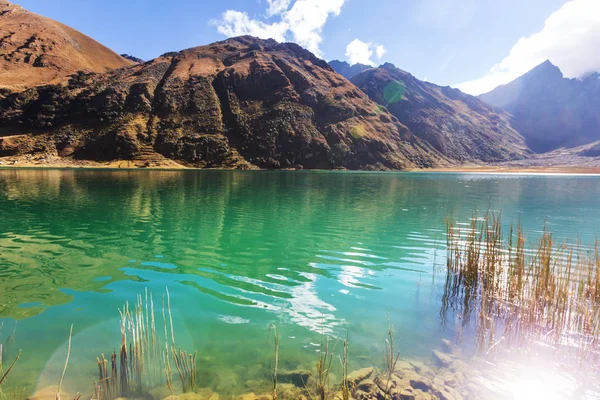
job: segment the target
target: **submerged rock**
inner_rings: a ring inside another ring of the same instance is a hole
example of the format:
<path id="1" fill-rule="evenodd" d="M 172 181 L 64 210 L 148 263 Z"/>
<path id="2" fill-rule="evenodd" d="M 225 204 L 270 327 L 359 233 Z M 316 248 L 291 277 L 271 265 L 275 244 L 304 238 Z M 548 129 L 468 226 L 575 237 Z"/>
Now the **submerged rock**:
<path id="1" fill-rule="evenodd" d="M 247 393 L 249 394 L 244 394 L 238 397 L 237 396 L 237 400 L 272 400 L 272 397 L 271 397 L 267 395 L 257 395 L 253 393 Z"/>
<path id="2" fill-rule="evenodd" d="M 162 400 L 166 398 L 171 396 L 172 394 L 168 387 L 165 385 L 166 386 L 162 386 L 154 388 L 148 391 L 148 393 L 152 399 L 153 400 Z M 173 395 L 177 395 L 179 393 L 173 393 Z"/>
<path id="3" fill-rule="evenodd" d="M 284 400 L 307 400 L 307 397 L 303 394 L 301 389 L 293 384 L 289 383 L 282 384 L 277 384 L 277 399 Z M 254 393 L 248 393 L 240 396 L 236 397 L 237 400 L 273 400 L 273 394 L 264 394 L 258 395 Z"/>
<path id="4" fill-rule="evenodd" d="M 455 356 L 435 350 L 431 360 L 398 360 L 395 370 L 392 374 L 388 372 L 378 373 L 374 368 L 364 368 L 351 373 L 348 378 L 351 385 L 352 398 L 358 400 L 376 399 L 409 400 L 450 400 L 477 399 L 483 398 L 484 387 L 477 383 L 478 372 L 463 361 Z"/>
<path id="5" fill-rule="evenodd" d="M 445 353 L 443 353 L 437 350 L 433 350 L 433 356 L 434 360 L 439 366 L 444 367 L 448 367 L 452 364 L 453 360 L 452 356 L 449 355 Z"/>
<path id="6" fill-rule="evenodd" d="M 289 383 L 294 385 L 297 387 L 305 387 L 307 384 L 311 376 L 311 372 L 306 370 L 302 370 L 298 369 L 299 370 L 283 371 L 278 372 L 277 376 L 278 382 L 283 383 Z"/>
<path id="7" fill-rule="evenodd" d="M 442 339 L 442 347 L 444 351 L 445 352 L 449 354 L 456 355 L 458 355 L 460 351 L 459 347 L 457 346 L 449 340 L 447 339 Z"/>
<path id="8" fill-rule="evenodd" d="M 366 379 L 361 381 L 355 386 L 357 386 L 359 390 L 361 390 L 365 392 L 369 392 L 373 391 L 376 387 L 376 383 L 371 379 Z"/>
<path id="9" fill-rule="evenodd" d="M 410 380 L 410 386 L 413 388 L 418 389 L 424 392 L 428 392 L 431 388 L 432 383 L 429 379 L 422 376 L 418 376 L 413 379 Z"/>
<path id="10" fill-rule="evenodd" d="M 399 395 L 400 400 L 414 400 L 416 399 L 416 395 L 413 389 L 411 388 L 407 388 L 403 390 Z"/>
<path id="11" fill-rule="evenodd" d="M 438 388 L 435 393 L 440 400 L 463 400 L 463 396 L 457 391 L 454 389 L 448 387 L 444 387 L 442 388 Z"/>
<path id="12" fill-rule="evenodd" d="M 353 372 L 349 374 L 347 378 L 349 382 L 354 383 L 356 383 L 363 380 L 368 378 L 371 377 L 375 370 L 374 368 L 364 368 Z"/>

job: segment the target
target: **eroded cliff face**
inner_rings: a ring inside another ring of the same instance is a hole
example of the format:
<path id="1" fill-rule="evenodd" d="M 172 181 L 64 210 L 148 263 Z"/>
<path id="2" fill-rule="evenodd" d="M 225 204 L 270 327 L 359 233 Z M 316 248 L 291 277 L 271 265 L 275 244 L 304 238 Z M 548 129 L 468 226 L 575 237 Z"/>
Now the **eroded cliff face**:
<path id="1" fill-rule="evenodd" d="M 414 136 L 406 126 L 331 68 L 328 64 L 297 45 L 247 37 L 240 37 L 175 53 L 169 53 L 149 62 L 101 74 L 80 73 L 73 75 L 67 84 L 38 87 L 18 93 L 7 91 L 0 92 L 0 156 L 41 153 L 66 159 L 108 160 L 145 158 L 151 161 L 153 153 L 190 166 L 207 167 L 397 169 L 446 165 L 449 161 L 426 142 Z"/>
<path id="2" fill-rule="evenodd" d="M 495 111 L 492 107 L 473 96 L 468 95 L 458 90 L 421 81 L 410 74 L 397 68 L 391 64 L 385 64 L 377 68 L 368 69 L 352 77 L 352 82 L 366 93 L 373 100 L 385 107 L 417 136 L 430 144 L 446 157 L 462 162 L 494 162 L 521 159 L 532 154 L 524 139 L 512 125 L 512 116 L 501 110 Z"/>

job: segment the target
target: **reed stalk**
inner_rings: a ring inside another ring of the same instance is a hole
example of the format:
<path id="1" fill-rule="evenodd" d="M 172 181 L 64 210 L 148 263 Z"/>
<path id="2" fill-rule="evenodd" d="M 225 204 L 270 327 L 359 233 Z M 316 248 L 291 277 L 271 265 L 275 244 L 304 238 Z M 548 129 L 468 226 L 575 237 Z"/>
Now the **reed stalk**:
<path id="1" fill-rule="evenodd" d="M 318 354 L 317 363 L 316 386 L 317 395 L 320 400 L 325 400 L 327 393 L 328 393 L 329 377 L 331 370 L 332 361 L 335 354 L 335 349 L 337 346 L 337 341 L 332 348 L 330 347 L 331 337 L 323 334 L 321 334 L 320 347 Z"/>
<path id="2" fill-rule="evenodd" d="M 6 371 L 2 373 L 0 373 L 0 394 L 1 392 L 1 386 L 4 382 L 18 361 L 19 359 L 21 354 L 21 350 L 19 350 L 15 359 Z M 1 346 L 0 347 L 0 360 L 2 355 Z M 1 367 L 1 363 L 0 361 L 0 365 Z"/>
<path id="3" fill-rule="evenodd" d="M 267 345 L 272 332 L 273 338 L 274 359 L 272 371 L 272 399 L 275 400 L 277 399 L 277 376 L 279 360 L 279 346 L 281 334 L 279 327 L 273 323 L 268 325 Z"/>
<path id="4" fill-rule="evenodd" d="M 182 385 L 182 389 L 184 393 L 195 391 L 196 373 L 196 359 L 197 353 L 189 354 L 187 352 L 180 349 L 177 350 L 172 347 L 172 356 L 180 377 Z"/>
<path id="5" fill-rule="evenodd" d="M 340 360 L 342 372 L 342 379 L 341 390 L 342 400 L 349 400 L 351 396 L 351 392 L 350 383 L 348 380 L 348 374 L 349 352 L 349 344 L 348 331 L 346 337 L 343 342 L 343 352 Z"/>
<path id="6" fill-rule="evenodd" d="M 395 329 L 391 322 L 389 312 L 388 313 L 388 328 L 387 337 L 385 341 L 385 352 L 384 356 L 385 366 L 385 370 L 387 373 L 387 377 L 386 388 L 384 392 L 384 398 L 392 400 L 391 393 L 391 389 L 392 375 L 394 371 L 400 355 L 400 353 L 395 351 Z"/>
<path id="7" fill-rule="evenodd" d="M 102 354 L 97 360 L 99 378 L 95 385 L 95 398 L 99 400 L 112 400 L 122 397 L 142 396 L 149 389 L 165 384 L 172 395 L 174 394 L 172 363 L 174 364 L 180 376 L 183 392 L 195 391 L 197 378 L 196 365 L 197 352 L 191 353 L 176 347 L 170 297 L 168 288 L 162 302 L 162 313 L 164 333 L 164 346 L 160 336 L 156 330 L 156 318 L 152 292 L 145 291 L 144 295 L 138 295 L 136 305 L 131 308 L 128 302 L 119 311 L 120 315 L 121 343 L 118 355 L 115 349 L 110 358 L 110 366 L 107 358 Z"/>
<path id="8" fill-rule="evenodd" d="M 470 219 L 469 228 L 462 231 L 452 214 L 446 217 L 447 261 L 446 282 L 442 299 L 441 320 L 446 325 L 448 312 L 457 313 L 462 319 L 463 326 L 474 324 L 476 328 L 477 348 L 489 354 L 506 346 L 528 348 L 538 341 L 548 342 L 560 350 L 577 349 L 577 358 L 584 357 L 593 364 L 600 360 L 600 331 L 597 317 L 600 306 L 600 258 L 597 239 L 593 247 L 587 250 L 579 243 L 557 242 L 546 223 L 537 241 L 530 247 L 526 246 L 525 235 L 520 221 L 510 226 L 507 238 L 503 233 L 501 215 L 488 212 L 481 217 L 475 212 Z"/>
<path id="9" fill-rule="evenodd" d="M 71 343 L 72 337 L 73 325 L 71 325 L 70 330 L 67 349 L 67 353 L 65 363 L 60 380 L 59 380 L 56 397 L 56 400 L 60 400 L 60 395 L 63 381 L 65 376 L 69 361 L 71 349 Z"/>

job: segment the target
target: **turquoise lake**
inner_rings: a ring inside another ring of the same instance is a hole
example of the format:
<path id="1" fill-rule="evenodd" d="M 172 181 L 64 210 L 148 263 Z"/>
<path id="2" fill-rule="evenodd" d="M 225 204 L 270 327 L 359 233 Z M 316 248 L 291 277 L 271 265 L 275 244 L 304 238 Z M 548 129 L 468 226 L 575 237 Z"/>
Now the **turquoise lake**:
<path id="1" fill-rule="evenodd" d="M 110 353 L 120 345 L 119 307 L 136 302 L 136 296 L 152 293 L 157 310 L 168 286 L 177 340 L 182 347 L 198 350 L 198 383 L 226 395 L 244 392 L 251 381 L 268 379 L 273 345 L 267 343 L 268 325 L 275 322 L 281 329 L 280 369 L 310 368 L 322 333 L 343 339 L 348 331 L 351 347 L 351 367 L 380 366 L 389 317 L 395 328 L 398 349 L 403 357 L 428 357 L 444 338 L 454 338 L 453 323 L 443 328 L 439 322 L 446 262 L 445 216 L 450 212 L 466 220 L 475 209 L 500 211 L 506 224 L 520 220 L 526 232 L 535 235 L 547 223 L 557 237 L 592 245 L 600 227 L 600 176 L 436 173 L 400 173 L 275 171 L 0 170 L 0 338 L 7 359 L 23 351 L 11 380 L 28 392 L 56 383 L 63 367 L 69 328 L 73 323 L 73 345 L 65 386 L 74 392 L 88 390 L 97 375 L 96 356 Z"/>

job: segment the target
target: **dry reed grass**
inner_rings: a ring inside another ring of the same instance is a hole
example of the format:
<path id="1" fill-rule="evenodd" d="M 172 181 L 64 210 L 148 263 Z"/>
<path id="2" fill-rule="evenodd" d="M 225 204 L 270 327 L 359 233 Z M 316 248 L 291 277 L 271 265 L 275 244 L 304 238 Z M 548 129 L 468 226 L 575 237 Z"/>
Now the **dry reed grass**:
<path id="1" fill-rule="evenodd" d="M 142 396 L 150 389 L 165 385 L 173 396 L 174 392 L 172 363 L 175 367 L 181 382 L 181 389 L 183 393 L 195 391 L 197 378 L 196 367 L 196 352 L 190 353 L 176 346 L 171 308 L 170 294 L 167 287 L 165 296 L 162 300 L 162 313 L 164 337 L 157 333 L 153 295 L 146 290 L 144 298 L 138 294 L 136 306 L 130 309 L 128 302 L 119 310 L 121 319 L 121 343 L 118 355 L 114 350 L 110 358 L 110 366 L 104 354 L 97 358 L 97 363 L 99 371 L 99 378 L 95 385 L 95 391 L 94 398 L 98 400 L 112 400 L 122 397 Z"/>
<path id="2" fill-rule="evenodd" d="M 511 348 L 528 349 L 535 343 L 542 341 L 553 345 L 557 350 L 566 350 L 580 364 L 597 365 L 599 360 L 600 320 L 600 260 L 598 240 L 592 248 L 585 249 L 580 243 L 557 242 L 546 224 L 533 246 L 527 247 L 525 235 L 521 224 L 511 225 L 505 237 L 500 214 L 488 212 L 481 216 L 474 212 L 467 227 L 461 226 L 452 215 L 446 217 L 447 249 L 447 273 L 441 312 L 441 321 L 445 324 L 450 310 L 461 316 L 463 328 L 470 324 L 475 324 L 478 350 L 489 353 L 507 345 Z"/>

